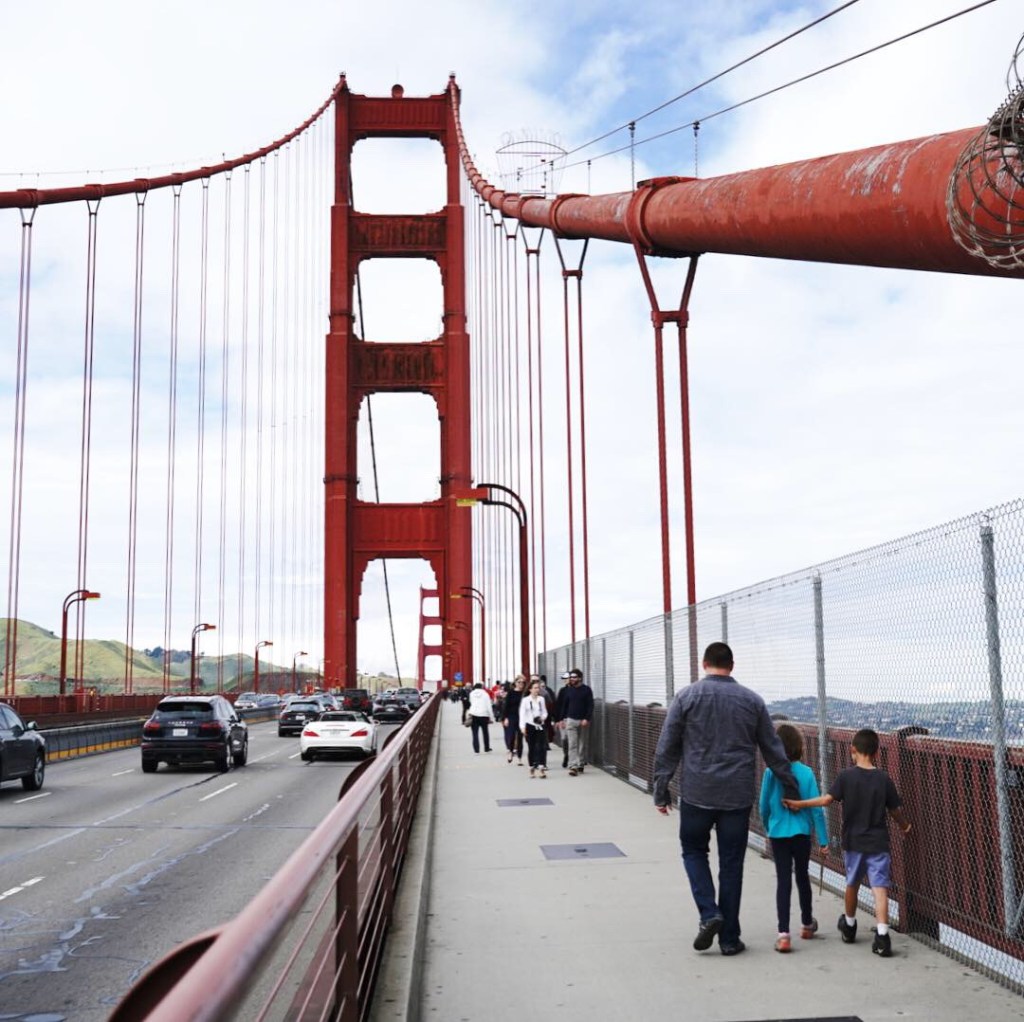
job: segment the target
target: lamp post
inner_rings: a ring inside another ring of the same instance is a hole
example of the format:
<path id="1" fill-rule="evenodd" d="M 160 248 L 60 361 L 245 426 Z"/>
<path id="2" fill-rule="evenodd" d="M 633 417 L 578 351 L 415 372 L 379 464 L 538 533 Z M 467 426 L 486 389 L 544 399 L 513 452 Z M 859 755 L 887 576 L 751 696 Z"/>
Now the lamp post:
<path id="1" fill-rule="evenodd" d="M 273 646 L 273 642 L 269 640 L 261 640 L 256 644 L 254 658 L 254 693 L 258 694 L 259 690 L 259 650 L 264 647 L 269 647 Z"/>
<path id="2" fill-rule="evenodd" d="M 485 602 L 482 592 L 477 588 L 470 586 L 461 586 L 459 593 L 450 594 L 452 599 L 471 598 L 480 606 L 481 635 L 480 644 L 481 676 L 481 681 L 485 688 L 487 683 L 486 666 L 486 629 Z"/>
<path id="3" fill-rule="evenodd" d="M 66 693 L 67 649 L 67 640 L 68 616 L 70 607 L 79 602 L 100 598 L 102 594 L 84 589 L 78 589 L 69 594 L 63 601 L 61 647 L 59 677 L 59 694 L 63 697 Z"/>
<path id="4" fill-rule="evenodd" d="M 294 693 L 298 693 L 296 671 L 296 662 L 298 657 L 304 657 L 309 655 L 306 651 L 299 651 L 293 655 L 292 672 L 292 690 Z"/>
<path id="5" fill-rule="evenodd" d="M 200 623 L 193 628 L 191 638 L 190 684 L 190 694 L 195 694 L 197 686 L 196 657 L 196 641 L 199 633 L 217 629 L 216 625 L 208 623 Z"/>
<path id="6" fill-rule="evenodd" d="M 456 503 L 461 506 L 471 506 L 477 503 L 501 506 L 511 510 L 517 517 L 519 524 L 520 621 L 521 672 L 528 676 L 530 671 L 529 614 L 527 528 L 527 513 L 524 503 L 516 492 L 500 484 L 492 483 L 482 483 L 470 490 L 455 494 Z M 514 499 L 515 504 L 502 500 L 493 499 L 490 493 L 493 489 Z"/>

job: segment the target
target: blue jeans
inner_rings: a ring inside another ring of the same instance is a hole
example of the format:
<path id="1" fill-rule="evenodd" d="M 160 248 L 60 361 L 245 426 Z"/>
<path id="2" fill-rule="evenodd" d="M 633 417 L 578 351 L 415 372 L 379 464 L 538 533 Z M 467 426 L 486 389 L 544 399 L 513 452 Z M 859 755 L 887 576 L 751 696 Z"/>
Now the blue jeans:
<path id="1" fill-rule="evenodd" d="M 724 922 L 718 938 L 721 946 L 735 945 L 740 939 L 739 913 L 742 889 L 743 866 L 748 838 L 750 807 L 728 810 L 703 808 L 680 802 L 680 838 L 683 860 L 693 896 L 702 922 L 721 914 Z M 709 862 L 710 837 L 712 829 L 716 829 L 719 866 L 717 899 Z"/>

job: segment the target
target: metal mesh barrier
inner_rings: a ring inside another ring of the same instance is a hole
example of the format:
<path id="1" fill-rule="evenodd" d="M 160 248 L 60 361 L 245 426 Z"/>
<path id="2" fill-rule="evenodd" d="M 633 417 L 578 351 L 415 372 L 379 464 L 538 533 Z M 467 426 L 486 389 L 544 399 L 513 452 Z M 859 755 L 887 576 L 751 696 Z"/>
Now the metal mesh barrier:
<path id="1" fill-rule="evenodd" d="M 850 760 L 850 742 L 858 728 L 872 727 L 881 735 L 880 765 L 892 775 L 914 829 L 907 838 L 893 828 L 892 917 L 898 928 L 974 965 L 1006 985 L 1024 990 L 1024 501 L 1017 501 L 707 601 L 540 655 L 541 669 L 553 684 L 568 667 L 582 666 L 597 700 L 590 752 L 594 763 L 649 791 L 653 756 L 669 699 L 695 676 L 702 651 L 712 641 L 728 641 L 736 657 L 735 677 L 764 698 L 771 713 L 796 723 L 805 737 L 805 761 L 814 769 L 823 791 Z M 831 846 L 824 875 L 832 888 L 842 889 L 838 809 L 827 811 Z M 756 811 L 752 816 L 751 844 L 768 854 Z M 870 907 L 870 890 L 861 899 Z"/>

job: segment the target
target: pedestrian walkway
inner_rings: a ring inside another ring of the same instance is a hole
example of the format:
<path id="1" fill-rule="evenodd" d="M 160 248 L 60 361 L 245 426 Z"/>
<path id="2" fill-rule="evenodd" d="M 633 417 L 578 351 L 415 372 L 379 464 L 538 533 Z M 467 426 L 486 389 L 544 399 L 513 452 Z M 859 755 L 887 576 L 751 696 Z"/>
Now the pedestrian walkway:
<path id="1" fill-rule="evenodd" d="M 860 1018 L 864 1022 L 893 1019 L 956 1022 L 1024 1019 L 1024 999 L 915 940 L 893 932 L 893 959 L 881 960 L 870 952 L 870 920 L 860 913 L 861 938 L 854 946 L 843 945 L 835 928 L 842 904 L 833 894 L 814 895 L 821 935 L 810 942 L 796 938 L 791 955 L 774 953 L 774 868 L 754 850 L 748 851 L 742 913 L 745 954 L 730 958 L 691 950 L 697 919 L 680 860 L 676 812 L 667 819 L 656 813 L 649 796 L 592 766 L 575 779 L 561 768 L 561 749 L 550 751 L 548 779 L 529 779 L 529 769 L 507 764 L 498 728 L 492 728 L 492 753 L 474 754 L 456 704 L 442 707 L 427 904 L 418 1017 L 425 1020 L 492 1022 L 551 1016 L 561 1022 L 625 1022 L 639 1018 L 737 1022 Z M 572 858 L 548 858 L 553 846 L 565 849 Z M 549 799 L 551 804 L 526 804 L 531 799 Z"/>

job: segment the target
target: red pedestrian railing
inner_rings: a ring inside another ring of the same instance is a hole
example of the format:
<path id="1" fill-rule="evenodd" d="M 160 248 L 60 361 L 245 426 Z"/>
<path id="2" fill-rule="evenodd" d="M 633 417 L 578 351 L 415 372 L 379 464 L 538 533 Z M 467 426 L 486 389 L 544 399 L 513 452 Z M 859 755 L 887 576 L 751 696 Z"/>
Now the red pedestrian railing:
<path id="1" fill-rule="evenodd" d="M 351 1022 L 367 1018 L 410 831 L 436 725 L 439 698 L 431 699 L 374 759 L 361 765 L 342 790 L 338 804 L 237 918 L 215 930 L 196 936 L 154 966 L 132 989 L 110 1017 L 110 1022 L 190 1022 L 232 1020 L 251 1022 L 274 1019 L 318 1019 Z"/>

